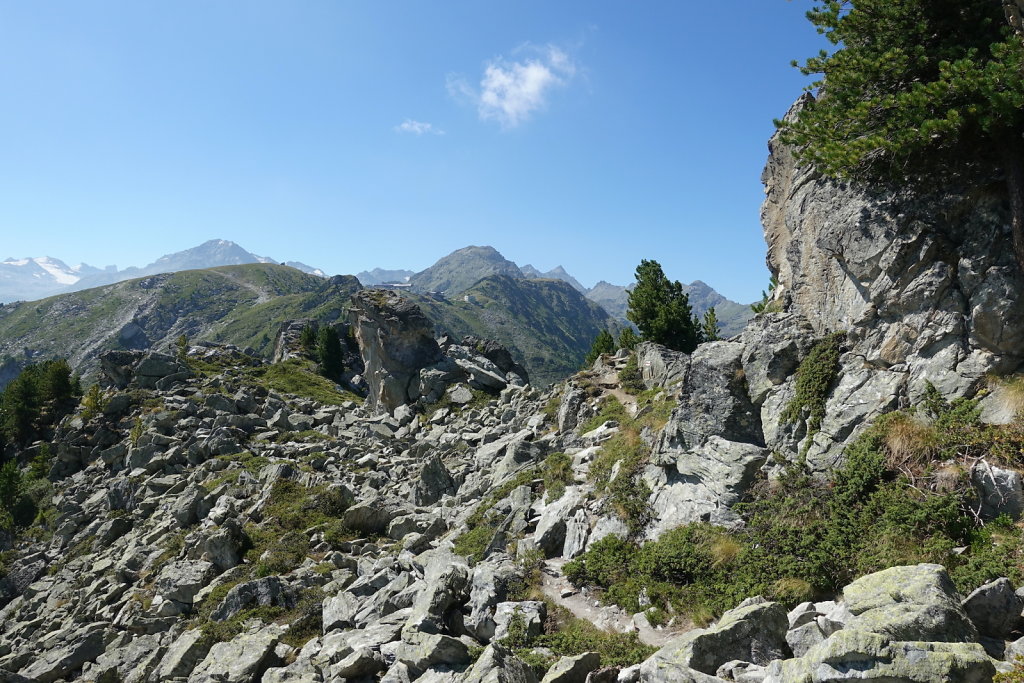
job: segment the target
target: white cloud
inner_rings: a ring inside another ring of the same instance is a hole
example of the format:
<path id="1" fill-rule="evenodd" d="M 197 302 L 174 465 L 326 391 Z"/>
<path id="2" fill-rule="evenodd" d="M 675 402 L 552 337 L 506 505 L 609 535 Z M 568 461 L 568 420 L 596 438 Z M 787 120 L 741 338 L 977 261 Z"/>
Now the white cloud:
<path id="1" fill-rule="evenodd" d="M 429 134 L 438 135 L 445 135 L 444 131 L 435 127 L 431 123 L 418 121 L 411 119 L 407 119 L 393 129 L 397 132 L 406 133 L 411 133 L 417 135 Z"/>
<path id="2" fill-rule="evenodd" d="M 565 52 L 554 46 L 538 47 L 525 45 L 516 52 L 531 51 L 536 55 L 515 62 L 499 57 L 487 63 L 478 90 L 471 87 L 463 78 L 452 76 L 448 77 L 448 90 L 456 98 L 470 101 L 476 104 L 480 118 L 484 120 L 496 120 L 503 128 L 513 128 L 524 122 L 535 112 L 545 107 L 551 90 L 565 85 L 576 74 L 576 66 Z"/>

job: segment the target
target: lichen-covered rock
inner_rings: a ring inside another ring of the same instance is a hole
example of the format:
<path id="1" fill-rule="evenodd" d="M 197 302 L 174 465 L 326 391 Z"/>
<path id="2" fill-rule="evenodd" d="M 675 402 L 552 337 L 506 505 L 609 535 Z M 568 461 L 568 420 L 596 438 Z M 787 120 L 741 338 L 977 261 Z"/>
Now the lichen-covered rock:
<path id="1" fill-rule="evenodd" d="M 238 635 L 230 641 L 215 644 L 203 660 L 196 667 L 188 679 L 188 683 L 246 683 L 260 678 L 266 669 L 276 665 L 280 661 L 274 649 L 288 628 L 273 624 Z"/>
<path id="2" fill-rule="evenodd" d="M 844 588 L 843 594 L 846 607 L 854 616 L 846 628 L 882 634 L 894 640 L 952 642 L 975 641 L 978 633 L 961 606 L 959 597 L 946 571 L 941 565 L 931 564 L 894 567 L 859 578 Z"/>
<path id="3" fill-rule="evenodd" d="M 641 670 L 642 680 L 660 680 L 656 678 L 642 678 L 659 671 L 689 668 L 707 674 L 714 674 L 720 666 L 732 660 L 740 660 L 758 664 L 766 664 L 771 660 L 784 657 L 790 653 L 785 639 L 788 623 L 786 611 L 777 603 L 767 601 L 762 598 L 750 598 L 736 608 L 725 613 L 717 623 L 705 629 L 697 629 L 674 638 L 642 664 Z"/>
<path id="4" fill-rule="evenodd" d="M 764 683 L 834 683 L 856 680 L 889 681 L 903 683 L 988 683 L 997 670 L 979 643 L 920 642 L 898 642 L 879 634 L 850 629 L 837 632 L 799 658 L 773 662 L 768 667 Z"/>
<path id="5" fill-rule="evenodd" d="M 488 645 L 475 663 L 464 675 L 462 683 L 537 683 L 537 679 L 531 667 L 518 658 L 508 648 L 496 643 Z"/>

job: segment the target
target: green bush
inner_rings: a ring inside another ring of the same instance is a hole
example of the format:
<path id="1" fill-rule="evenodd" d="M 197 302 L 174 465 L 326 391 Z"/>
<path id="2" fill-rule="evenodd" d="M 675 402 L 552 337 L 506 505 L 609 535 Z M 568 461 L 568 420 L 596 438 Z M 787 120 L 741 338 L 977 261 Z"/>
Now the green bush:
<path id="1" fill-rule="evenodd" d="M 1005 518 L 979 526 L 972 511 L 973 491 L 967 484 L 934 490 L 914 484 L 901 473 L 889 468 L 885 432 L 891 420 L 882 420 L 847 448 L 845 462 L 830 482 L 814 478 L 792 465 L 777 482 L 760 481 L 750 490 L 746 501 L 735 508 L 745 521 L 743 530 L 731 532 L 704 524 L 685 525 L 641 546 L 611 536 L 594 544 L 590 550 L 565 566 L 565 573 L 575 585 L 590 585 L 603 591 L 603 599 L 631 611 L 639 611 L 639 594 L 644 591 L 657 608 L 687 613 L 698 623 L 734 606 L 745 597 L 760 594 L 791 605 L 810 599 L 834 596 L 854 578 L 892 566 L 928 562 L 944 563 L 959 591 L 965 593 L 994 578 L 1006 576 L 1016 583 L 1024 579 L 1022 531 Z M 975 422 L 974 407 L 961 402 L 948 405 L 939 416 L 962 444 L 980 442 L 976 430 L 991 430 Z M 590 471 L 602 472 L 609 468 L 599 454 Z M 935 480 L 926 472 L 921 481 Z"/>

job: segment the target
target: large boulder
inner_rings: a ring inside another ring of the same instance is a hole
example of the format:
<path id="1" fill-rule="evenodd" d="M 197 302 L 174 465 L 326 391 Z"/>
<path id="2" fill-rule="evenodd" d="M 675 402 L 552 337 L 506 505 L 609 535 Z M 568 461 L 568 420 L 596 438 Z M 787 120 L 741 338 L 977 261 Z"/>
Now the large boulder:
<path id="1" fill-rule="evenodd" d="M 996 671 L 993 661 L 987 656 L 982 646 L 975 643 L 922 642 L 898 642 L 880 634 L 854 630 L 840 630 L 823 642 L 809 650 L 803 657 L 773 662 L 768 666 L 764 683 L 835 683 L 865 680 L 898 683 L 929 683 L 942 681 L 948 683 L 989 683 Z"/>
<path id="2" fill-rule="evenodd" d="M 701 344 L 690 357 L 689 368 L 685 379 L 680 385 L 680 397 L 662 433 L 655 452 L 684 451 L 701 446 L 709 437 L 716 436 L 731 441 L 764 446 L 759 412 L 754 406 L 748 394 L 742 362 L 744 347 L 741 343 L 721 341 Z"/>
<path id="3" fill-rule="evenodd" d="M 666 531 L 691 522 L 706 521 L 726 525 L 736 522 L 739 517 L 730 509 L 753 482 L 758 471 L 767 460 L 768 450 L 753 444 L 728 441 L 714 435 L 705 442 L 689 451 L 667 451 L 654 456 L 661 468 L 652 468 L 645 479 L 653 492 L 650 501 L 653 522 L 648 532 L 648 538 L 656 538 Z"/>
<path id="4" fill-rule="evenodd" d="M 862 577 L 847 585 L 843 592 L 846 607 L 855 616 L 847 624 L 847 628 L 881 634 L 894 640 L 911 641 L 961 642 L 977 640 L 977 631 L 962 608 L 960 599 L 945 569 L 938 564 L 921 564 L 894 567 Z"/>
<path id="5" fill-rule="evenodd" d="M 537 679 L 531 667 L 518 658 L 507 648 L 497 643 L 493 643 L 487 647 L 462 679 L 462 683 L 537 683 Z"/>
<path id="6" fill-rule="evenodd" d="M 357 339 L 365 368 L 364 377 L 370 387 L 367 401 L 370 408 L 391 412 L 398 406 L 412 402 L 419 398 L 419 371 L 442 360 L 442 352 L 433 335 L 433 325 L 416 304 L 391 291 L 375 289 L 361 291 L 353 295 L 349 318 Z"/>
<path id="7" fill-rule="evenodd" d="M 280 660 L 275 649 L 288 627 L 272 624 L 239 635 L 229 641 L 215 644 L 188 678 L 188 683 L 245 683 L 258 680 L 267 669 L 278 664 Z"/>
<path id="8" fill-rule="evenodd" d="M 707 674 L 714 675 L 722 665 L 735 659 L 761 665 L 790 654 L 785 638 L 788 627 L 787 613 L 780 604 L 759 598 L 749 598 L 736 608 L 725 613 L 717 623 L 705 629 L 696 629 L 671 640 L 642 664 L 641 670 L 642 680 L 661 680 L 653 676 L 661 670 L 691 669 Z"/>

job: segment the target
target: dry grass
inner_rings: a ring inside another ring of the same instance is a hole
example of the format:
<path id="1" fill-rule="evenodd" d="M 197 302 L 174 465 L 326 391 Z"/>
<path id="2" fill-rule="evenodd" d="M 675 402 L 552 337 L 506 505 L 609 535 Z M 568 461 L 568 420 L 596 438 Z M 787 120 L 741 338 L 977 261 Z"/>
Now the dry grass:
<path id="1" fill-rule="evenodd" d="M 731 537 L 725 536 L 720 536 L 713 541 L 710 547 L 710 553 L 713 559 L 713 563 L 716 568 L 724 567 L 733 563 L 740 553 L 742 549 L 742 545 Z"/>
<path id="2" fill-rule="evenodd" d="M 1024 376 L 1017 375 L 1002 378 L 990 377 L 988 383 L 990 389 L 998 402 L 1005 411 L 1016 416 L 1024 412 Z"/>
<path id="3" fill-rule="evenodd" d="M 779 579 L 773 584 L 772 591 L 773 595 L 778 599 L 787 602 L 799 603 L 811 600 L 814 596 L 814 590 L 810 583 L 802 579 L 790 577 Z"/>
<path id="4" fill-rule="evenodd" d="M 887 424 L 883 441 L 889 455 L 889 466 L 893 469 L 901 471 L 914 470 L 926 464 L 935 453 L 938 445 L 938 436 L 933 426 L 913 416 L 901 414 Z"/>

